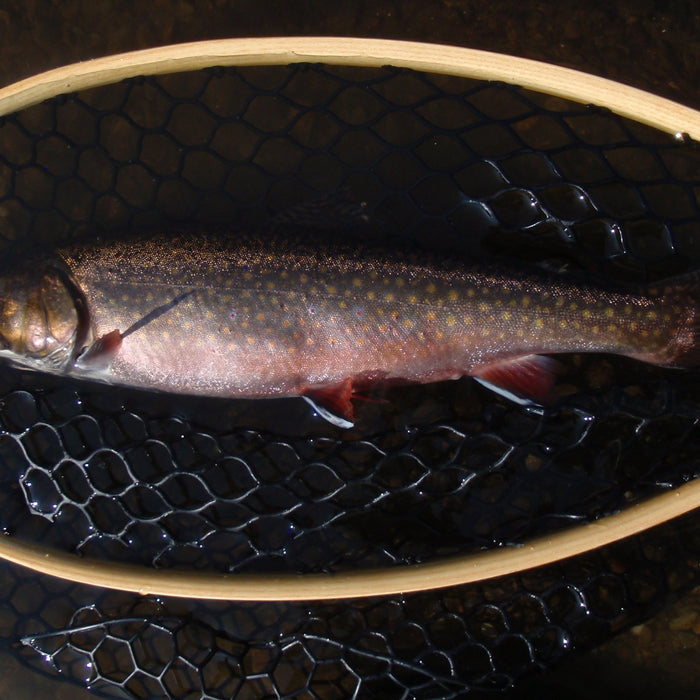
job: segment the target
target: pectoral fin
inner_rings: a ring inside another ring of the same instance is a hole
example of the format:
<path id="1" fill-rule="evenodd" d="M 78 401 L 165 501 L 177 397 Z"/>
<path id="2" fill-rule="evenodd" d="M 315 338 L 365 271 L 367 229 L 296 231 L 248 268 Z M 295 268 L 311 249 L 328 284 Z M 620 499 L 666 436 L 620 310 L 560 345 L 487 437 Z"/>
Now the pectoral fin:
<path id="1" fill-rule="evenodd" d="M 118 330 L 114 330 L 100 337 L 82 351 L 75 360 L 75 366 L 80 369 L 97 370 L 107 369 L 111 363 L 115 355 L 121 346 L 122 342 L 122 335 Z"/>
<path id="2" fill-rule="evenodd" d="M 301 393 L 302 397 L 309 403 L 320 416 L 335 426 L 346 429 L 354 426 L 354 407 L 351 400 L 353 393 L 353 380 L 349 378 L 338 384 L 305 389 Z"/>
<path id="3" fill-rule="evenodd" d="M 555 360 L 549 357 L 538 355 L 529 355 L 517 359 L 497 362 L 482 367 L 471 373 L 475 379 L 490 389 L 517 403 L 524 404 L 536 403 L 541 404 L 550 403 L 553 399 L 553 389 L 559 365 Z"/>

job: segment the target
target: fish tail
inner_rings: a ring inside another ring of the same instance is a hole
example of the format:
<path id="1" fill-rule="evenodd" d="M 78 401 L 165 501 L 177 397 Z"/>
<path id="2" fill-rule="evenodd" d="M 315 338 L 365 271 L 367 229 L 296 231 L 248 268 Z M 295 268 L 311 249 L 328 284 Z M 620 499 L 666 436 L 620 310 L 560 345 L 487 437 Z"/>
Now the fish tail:
<path id="1" fill-rule="evenodd" d="M 700 271 L 696 271 L 667 281 L 650 290 L 651 296 L 663 296 L 663 306 L 674 311 L 670 315 L 673 320 L 672 326 L 667 329 L 669 340 L 666 351 L 666 356 L 656 363 L 674 367 L 695 367 L 700 365 Z"/>

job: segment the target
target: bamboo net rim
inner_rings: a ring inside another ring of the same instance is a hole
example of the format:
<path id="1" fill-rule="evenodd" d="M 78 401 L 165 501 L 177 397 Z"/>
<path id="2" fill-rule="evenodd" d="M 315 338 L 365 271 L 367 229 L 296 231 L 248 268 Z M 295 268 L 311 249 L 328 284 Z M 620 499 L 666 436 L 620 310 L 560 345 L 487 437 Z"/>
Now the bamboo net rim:
<path id="1" fill-rule="evenodd" d="M 519 57 L 453 46 L 394 40 L 345 37 L 313 37 L 305 36 L 222 39 L 171 45 L 119 54 L 76 63 L 44 72 L 0 89 L 0 116 L 14 112 L 56 96 L 120 81 L 130 77 L 180 72 L 218 66 L 285 65 L 304 62 L 373 67 L 389 65 L 421 71 L 487 80 L 501 81 L 586 104 L 594 104 L 653 127 L 680 136 L 685 134 L 700 141 L 700 112 L 670 100 L 621 83 L 568 68 Z"/>
<path id="2" fill-rule="evenodd" d="M 548 536 L 537 538 L 521 546 L 510 546 L 413 565 L 360 570 L 330 574 L 294 574 L 290 573 L 236 574 L 149 568 L 145 566 L 89 559 L 8 537 L 0 538 L 0 558 L 44 574 L 74 582 L 134 593 L 198 599 L 238 601 L 292 601 L 350 599 L 406 594 L 486 581 L 529 570 L 585 553 L 616 542 L 693 511 L 700 503 L 700 478 L 675 489 L 631 506 L 620 512 L 583 525 L 575 526 Z"/>

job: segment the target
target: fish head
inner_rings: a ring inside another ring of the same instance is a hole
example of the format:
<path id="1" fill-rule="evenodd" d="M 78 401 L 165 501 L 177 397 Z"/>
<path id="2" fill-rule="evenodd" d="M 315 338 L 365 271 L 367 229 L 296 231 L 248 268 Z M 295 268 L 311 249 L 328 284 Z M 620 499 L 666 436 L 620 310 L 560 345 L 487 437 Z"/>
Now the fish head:
<path id="1" fill-rule="evenodd" d="M 80 301 L 72 284 L 63 271 L 50 267 L 30 269 L 23 266 L 0 276 L 0 348 L 18 358 L 46 366 L 61 367 L 71 357 L 81 326 Z"/>

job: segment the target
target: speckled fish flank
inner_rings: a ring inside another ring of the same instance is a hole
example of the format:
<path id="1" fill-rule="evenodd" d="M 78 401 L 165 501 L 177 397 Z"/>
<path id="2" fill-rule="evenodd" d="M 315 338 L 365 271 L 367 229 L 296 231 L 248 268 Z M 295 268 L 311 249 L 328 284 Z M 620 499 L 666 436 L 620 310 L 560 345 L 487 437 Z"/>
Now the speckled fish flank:
<path id="1" fill-rule="evenodd" d="M 330 246 L 288 245 L 283 241 L 182 233 L 69 247 L 4 275 L 0 300 L 0 330 L 6 351 L 34 367 L 96 376 L 113 383 L 188 394 L 234 397 L 306 396 L 339 425 L 353 424 L 352 394 L 378 382 L 431 382 L 471 375 L 516 395 L 546 401 L 552 382 L 551 362 L 540 355 L 571 352 L 616 353 L 659 365 L 688 366 L 698 364 L 698 307 L 694 297 L 697 279 L 666 285 L 642 295 L 628 294 L 534 273 L 515 273 L 387 252 L 355 251 Z"/>

